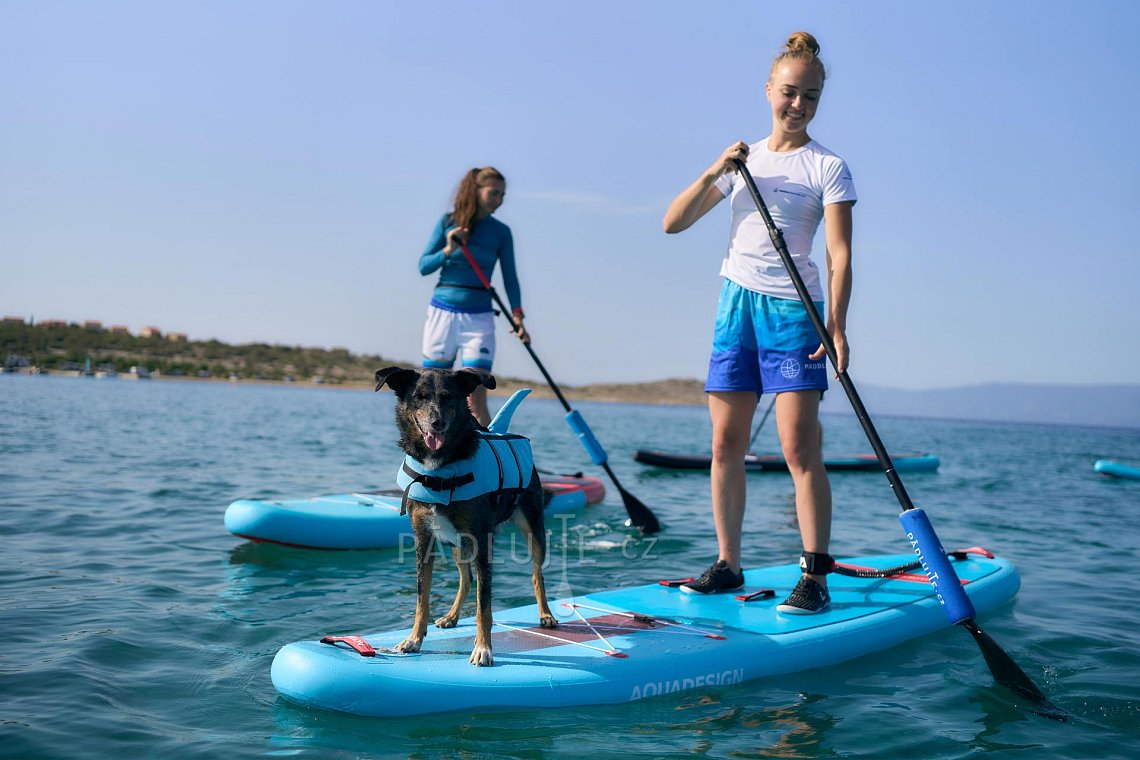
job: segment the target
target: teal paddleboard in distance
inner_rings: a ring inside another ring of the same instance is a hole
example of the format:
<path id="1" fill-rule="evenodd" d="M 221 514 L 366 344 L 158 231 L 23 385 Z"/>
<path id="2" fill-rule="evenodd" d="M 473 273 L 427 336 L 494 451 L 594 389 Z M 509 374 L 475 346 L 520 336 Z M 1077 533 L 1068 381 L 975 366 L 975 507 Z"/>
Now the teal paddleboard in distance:
<path id="1" fill-rule="evenodd" d="M 240 499 L 231 503 L 224 513 L 224 524 L 229 532 L 249 540 L 301 548 L 332 550 L 361 550 L 399 547 L 402 537 L 411 542 L 410 518 L 400 514 L 402 493 L 395 488 L 377 491 L 336 494 L 305 499 L 279 500 Z M 588 476 L 539 473 L 543 488 L 549 495 L 545 514 L 572 514 L 604 499 L 605 486 L 599 479 Z"/>
<path id="2" fill-rule="evenodd" d="M 799 566 L 791 564 L 746 571 L 743 591 L 703 596 L 684 594 L 675 587 L 655 584 L 598 592 L 552 601 L 559 628 L 541 629 L 535 605 L 495 611 L 492 638 L 494 665 L 480 668 L 467 662 L 475 635 L 474 618 L 463 619 L 455 629 L 429 628 L 420 653 L 404 654 L 392 650 L 410 631 L 395 630 L 286 644 L 275 656 L 270 673 L 276 690 L 287 700 L 307 706 L 363 716 L 396 717 L 442 712 L 548 708 L 625 703 L 681 691 L 714 689 L 770 676 L 834 665 L 951 626 L 933 590 L 920 571 L 891 579 L 829 575 L 832 604 L 828 611 L 815 615 L 788 615 L 775 610 L 800 578 Z M 952 563 L 979 615 L 996 609 L 1014 597 L 1021 583 L 1014 566 L 1004 559 L 972 555 Z M 882 569 L 914 561 L 911 554 L 857 558 L 844 562 Z M 769 588 L 774 593 L 743 602 L 740 598 Z"/>
<path id="3" fill-rule="evenodd" d="M 1094 465 L 1094 470 L 1099 473 L 1113 477 L 1140 480 L 1140 468 L 1126 465 L 1110 460 L 1097 460 Z"/>

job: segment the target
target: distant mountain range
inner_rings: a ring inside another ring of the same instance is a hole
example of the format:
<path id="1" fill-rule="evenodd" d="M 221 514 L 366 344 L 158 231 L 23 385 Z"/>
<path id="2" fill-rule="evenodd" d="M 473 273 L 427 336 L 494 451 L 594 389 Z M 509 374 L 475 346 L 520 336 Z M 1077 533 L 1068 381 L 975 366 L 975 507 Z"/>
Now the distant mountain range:
<path id="1" fill-rule="evenodd" d="M 869 385 L 857 386 L 860 396 L 872 417 L 882 415 L 998 421 L 1140 428 L 1140 385 L 1061 385 L 993 383 L 942 389 L 908 390 Z M 821 409 L 826 412 L 838 413 L 851 410 L 842 388 L 834 380 Z"/>
<path id="2" fill-rule="evenodd" d="M 910 390 L 865 384 L 857 384 L 860 397 L 873 419 L 879 416 L 897 416 L 989 421 L 1140 428 L 1140 385 L 1059 385 L 1008 383 L 991 383 L 942 389 Z M 562 387 L 571 399 L 636 403 L 657 403 L 703 405 L 707 403 L 702 381 L 695 379 L 672 379 L 655 382 L 583 385 Z M 834 414 L 854 414 L 839 381 L 832 379 L 822 407 L 822 412 Z M 506 378 L 502 384 L 505 394 L 521 384 L 534 387 L 536 396 L 550 395 L 542 385 Z"/>

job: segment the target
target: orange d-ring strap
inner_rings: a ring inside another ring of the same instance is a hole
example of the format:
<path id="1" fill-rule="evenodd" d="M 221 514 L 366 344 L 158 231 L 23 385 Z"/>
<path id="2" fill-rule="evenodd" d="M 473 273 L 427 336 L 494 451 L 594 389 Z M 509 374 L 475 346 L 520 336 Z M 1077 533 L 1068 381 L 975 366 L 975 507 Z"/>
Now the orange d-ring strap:
<path id="1" fill-rule="evenodd" d="M 319 642 L 334 645 L 341 643 L 346 644 L 362 656 L 367 657 L 376 657 L 376 652 L 370 644 L 361 637 L 357 635 L 350 635 L 346 636 L 326 636 L 321 638 Z"/>
<path id="2" fill-rule="evenodd" d="M 775 597 L 775 590 L 768 588 L 763 588 L 747 594 L 737 595 L 733 596 L 735 600 L 743 602 L 748 602 L 760 600 L 770 599 Z"/>
<path id="3" fill-rule="evenodd" d="M 949 552 L 947 553 L 957 559 L 965 559 L 966 555 L 971 554 L 977 554 L 992 559 L 996 556 L 991 552 L 983 547 L 976 546 L 965 549 L 961 549 Z"/>

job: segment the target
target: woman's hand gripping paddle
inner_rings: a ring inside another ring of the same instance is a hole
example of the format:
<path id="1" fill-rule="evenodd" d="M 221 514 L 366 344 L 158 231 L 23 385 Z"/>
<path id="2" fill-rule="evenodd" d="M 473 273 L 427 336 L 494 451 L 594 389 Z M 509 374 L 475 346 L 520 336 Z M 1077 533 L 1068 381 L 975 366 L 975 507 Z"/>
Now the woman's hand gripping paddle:
<path id="1" fill-rule="evenodd" d="M 650 509 L 635 497 L 624 489 L 608 463 L 608 456 L 579 412 L 572 408 L 536 354 L 528 340 L 524 340 L 523 344 L 548 384 L 567 412 L 565 419 L 589 454 L 594 463 L 604 468 L 620 494 L 629 517 L 629 523 L 646 535 L 656 533 L 661 529 L 661 525 Z M 504 303 L 479 266 L 465 244 L 461 242 L 460 247 L 468 262 L 503 314 L 511 323 L 517 333 L 519 326 L 510 318 L 511 311 Z"/>
<path id="2" fill-rule="evenodd" d="M 1048 718 L 1065 721 L 1069 714 L 1053 705 L 1005 651 L 974 622 L 976 613 L 942 547 L 926 514 L 913 505 L 899 476 L 846 370 L 840 370 L 837 375 L 903 510 L 900 519 L 912 548 L 923 565 L 940 602 L 952 623 L 962 625 L 972 634 L 997 682 L 1036 705 L 1034 712 Z M 776 226 L 760 194 L 753 177 L 742 160 L 735 159 L 735 166 L 744 181 L 767 227 L 774 245 L 833 365 L 838 368 L 835 346 L 789 253 L 781 231 Z"/>

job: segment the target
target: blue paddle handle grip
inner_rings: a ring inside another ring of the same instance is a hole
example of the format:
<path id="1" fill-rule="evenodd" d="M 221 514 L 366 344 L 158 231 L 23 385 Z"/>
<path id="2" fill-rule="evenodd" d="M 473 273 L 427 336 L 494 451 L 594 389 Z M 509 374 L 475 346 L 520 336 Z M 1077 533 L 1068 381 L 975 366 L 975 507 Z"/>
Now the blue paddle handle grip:
<path id="1" fill-rule="evenodd" d="M 594 464 L 599 465 L 605 464 L 608 458 L 606 453 L 583 418 L 577 410 L 572 410 L 564 417 L 574 433 L 578 436 L 579 440 L 588 452 Z"/>
<path id="2" fill-rule="evenodd" d="M 899 519 L 914 552 L 920 560 L 939 601 L 951 622 L 957 624 L 972 619 L 977 615 L 974 607 L 965 592 L 925 512 L 917 507 L 902 512 Z"/>

